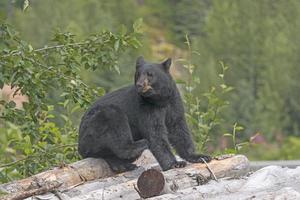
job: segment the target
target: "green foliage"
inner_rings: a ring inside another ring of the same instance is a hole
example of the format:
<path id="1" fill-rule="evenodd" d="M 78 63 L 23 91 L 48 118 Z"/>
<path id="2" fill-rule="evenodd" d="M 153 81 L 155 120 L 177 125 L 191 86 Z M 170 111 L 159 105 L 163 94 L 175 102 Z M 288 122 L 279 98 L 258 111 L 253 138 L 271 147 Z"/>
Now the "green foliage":
<path id="1" fill-rule="evenodd" d="M 52 36 L 52 30 L 58 28 L 64 32 L 69 31 L 77 35 L 79 39 L 84 39 L 87 35 L 98 32 L 101 30 L 106 30 L 117 31 L 122 23 L 129 29 L 138 17 L 134 11 L 136 5 L 133 0 L 129 0 L 125 2 L 114 0 L 101 0 L 103 1 L 93 0 L 84 1 L 80 0 L 71 0 L 73 2 L 56 0 L 45 0 L 41 1 L 37 0 L 31 0 L 29 6 L 25 12 L 20 9 L 12 9 L 11 17 L 6 20 L 12 24 L 20 33 L 25 40 L 30 42 L 34 46 L 40 46 L 48 43 Z M 123 14 L 124 12 L 130 10 L 130 14 Z"/>
<path id="2" fill-rule="evenodd" d="M 106 30 L 92 35 L 84 40 L 77 40 L 74 34 L 68 33 L 56 32 L 50 44 L 41 48 L 35 48 L 30 44 L 20 39 L 17 33 L 13 31 L 9 25 L 1 23 L 0 32 L 1 42 L 0 57 L 0 89 L 5 85 L 9 85 L 28 97 L 28 102 L 23 103 L 23 109 L 16 108 L 14 102 L 1 101 L 2 107 L 0 114 L 4 124 L 2 142 L 0 149 L 0 161 L 7 164 L 0 165 L 0 173 L 1 181 L 8 181 L 15 177 L 27 176 L 61 163 L 75 161 L 78 157 L 76 149 L 77 135 L 77 129 L 69 118 L 81 108 L 86 108 L 95 98 L 104 94 L 103 87 L 90 87 L 82 80 L 80 73 L 84 70 L 94 71 L 99 68 L 103 68 L 119 72 L 118 60 L 119 54 L 129 48 L 136 48 L 140 46 L 139 38 L 141 31 L 141 19 L 133 24 L 133 32 L 128 32 L 124 27 L 118 35 Z M 64 107 L 64 114 L 60 114 L 60 120 L 64 121 L 63 125 L 59 127 L 55 120 L 58 116 L 53 114 L 53 107 Z M 59 91 L 61 98 L 51 106 L 49 96 L 52 91 Z"/>
<path id="3" fill-rule="evenodd" d="M 195 53 L 198 57 L 199 56 L 198 52 L 192 50 L 191 44 L 189 39 L 186 35 L 186 43 L 188 48 L 189 56 L 187 60 L 182 59 L 181 62 L 183 62 L 183 67 L 187 69 L 187 81 L 183 81 L 184 85 L 184 101 L 186 105 L 186 114 L 187 120 L 196 140 L 198 150 L 201 151 L 206 150 L 206 146 L 217 127 L 224 120 L 221 114 L 224 109 L 228 106 L 229 102 L 224 99 L 224 97 L 228 92 L 232 91 L 233 88 L 227 85 L 224 80 L 225 73 L 228 68 L 221 62 L 222 71 L 219 75 L 221 82 L 218 86 L 212 86 L 210 90 L 199 97 L 199 96 L 193 92 L 200 86 L 200 79 L 195 73 L 197 66 L 192 63 L 192 57 Z"/>
<path id="4" fill-rule="evenodd" d="M 232 141 L 233 148 L 227 148 L 225 151 L 225 153 L 231 153 L 235 154 L 239 153 L 240 149 L 246 145 L 249 145 L 249 142 L 245 142 L 239 143 L 237 141 L 237 133 L 238 131 L 242 131 L 244 128 L 242 126 L 238 126 L 238 125 L 236 122 L 233 126 L 233 129 L 231 133 L 226 133 L 222 136 L 229 137 Z"/>
<path id="5" fill-rule="evenodd" d="M 275 133 L 294 134 L 299 135 L 299 112 L 299 89 L 298 79 L 299 75 L 298 59 L 300 51 L 299 44 L 299 31 L 300 5 L 299 1 L 274 1 L 270 0 L 262 1 L 253 1 L 249 0 L 241 1 L 236 0 L 224 1 L 216 0 L 212 2 L 211 10 L 208 12 L 205 24 L 203 28 L 205 37 L 194 38 L 194 43 L 201 55 L 207 59 L 198 61 L 207 67 L 207 71 L 204 71 L 202 76 L 206 76 L 201 83 L 205 86 L 217 80 L 213 72 L 218 69 L 218 64 L 215 60 L 222 60 L 233 68 L 227 75 L 227 82 L 235 88 L 229 99 L 231 103 L 227 113 L 226 120 L 232 123 L 239 121 L 245 128 L 245 132 L 244 137 L 251 137 L 255 132 L 259 131 L 269 139 L 274 139 Z"/>
<path id="6" fill-rule="evenodd" d="M 282 148 L 282 151 L 280 152 L 281 156 L 280 155 L 281 159 L 288 160 L 299 160 L 300 158 L 299 152 L 300 146 L 300 139 L 299 137 L 291 136 L 286 139 L 281 148 Z"/>
<path id="7" fill-rule="evenodd" d="M 211 2 L 207 0 L 182 0 L 178 1 L 174 0 L 173 1 L 171 5 L 174 11 L 171 13 L 171 17 L 172 21 L 169 26 L 172 31 L 175 41 L 179 42 L 179 46 L 185 39 L 184 37 L 187 33 L 191 38 L 202 36 L 205 32 L 203 30 L 207 14 L 209 10 Z"/>
<path id="8" fill-rule="evenodd" d="M 248 158 L 251 160 L 299 160 L 300 158 L 299 154 L 300 144 L 300 140 L 298 137 L 292 136 L 288 136 L 290 137 L 286 137 L 283 141 L 278 141 L 277 143 L 271 142 L 271 143 L 267 141 L 263 143 L 259 144 L 254 144 L 250 141 L 249 140 L 249 145 L 245 145 L 240 151 L 240 153 L 247 154 Z"/>
<path id="9" fill-rule="evenodd" d="M 24 11 L 28 8 L 29 4 L 29 0 L 24 0 L 22 7 L 23 11 Z"/>
<path id="10" fill-rule="evenodd" d="M 51 43 L 52 31 L 58 28 L 63 32 L 72 32 L 80 40 L 84 40 L 86 36 L 100 31 L 101 30 L 110 30 L 114 32 L 120 32 L 123 30 L 131 30 L 132 25 L 137 18 L 139 18 L 137 13 L 138 9 L 136 0 L 130 0 L 123 1 L 115 0 L 90 0 L 86 1 L 78 0 L 67 1 L 53 0 L 45 0 L 41 1 L 37 0 L 31 0 L 28 9 L 24 12 L 20 9 L 14 9 L 12 16 L 8 18 L 8 22 L 12 23 L 24 40 L 28 41 L 34 47 L 38 47 Z M 133 82 L 134 60 L 138 55 L 137 49 L 129 49 L 118 57 L 121 76 L 113 71 L 106 70 L 88 71 L 81 72 L 82 78 L 88 85 L 99 85 L 109 91 Z M 139 48 L 139 51 L 147 49 L 147 47 L 143 41 L 143 48 Z M 56 94 L 53 95 L 54 100 L 57 100 Z"/>

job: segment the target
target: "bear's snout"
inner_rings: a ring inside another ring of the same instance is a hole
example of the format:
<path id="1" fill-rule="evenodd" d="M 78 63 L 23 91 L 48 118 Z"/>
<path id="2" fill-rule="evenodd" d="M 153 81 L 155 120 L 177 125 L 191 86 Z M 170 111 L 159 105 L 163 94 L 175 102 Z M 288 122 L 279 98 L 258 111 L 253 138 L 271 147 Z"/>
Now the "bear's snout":
<path id="1" fill-rule="evenodd" d="M 136 84 L 138 91 L 139 94 L 143 94 L 150 90 L 151 89 L 152 89 L 151 85 L 149 83 L 148 79 L 146 78 L 143 80 L 139 80 Z"/>

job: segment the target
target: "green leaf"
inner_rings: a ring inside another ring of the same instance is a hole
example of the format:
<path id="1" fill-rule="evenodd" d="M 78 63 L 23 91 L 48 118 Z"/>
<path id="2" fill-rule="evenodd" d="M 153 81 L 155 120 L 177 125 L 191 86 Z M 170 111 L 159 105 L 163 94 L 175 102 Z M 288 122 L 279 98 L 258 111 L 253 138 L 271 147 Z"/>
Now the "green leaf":
<path id="1" fill-rule="evenodd" d="M 24 11 L 28 8 L 29 4 L 29 0 L 24 0 L 23 5 L 23 11 Z"/>
<path id="2" fill-rule="evenodd" d="M 69 99 L 65 100 L 63 103 L 63 107 L 66 108 L 70 101 Z"/>
<path id="3" fill-rule="evenodd" d="M 200 56 L 202 55 L 197 51 L 192 51 L 192 53 L 197 55 Z"/>
<path id="4" fill-rule="evenodd" d="M 119 68 L 118 65 L 115 65 L 113 66 L 115 71 L 119 74 L 121 73 Z"/>
<path id="5" fill-rule="evenodd" d="M 236 144 L 236 146 L 242 146 L 249 145 L 249 142 L 244 142 Z"/>
<path id="6" fill-rule="evenodd" d="M 97 89 L 97 93 L 99 96 L 103 96 L 105 93 L 105 89 L 101 87 L 98 87 Z"/>
<path id="7" fill-rule="evenodd" d="M 48 111 L 48 106 L 45 104 L 41 104 L 41 106 L 42 110 L 47 111 Z"/>
<path id="8" fill-rule="evenodd" d="M 228 87 L 223 91 L 226 93 L 231 91 L 235 88 L 228 86 L 230 87 L 226 86 Z"/>
<path id="9" fill-rule="evenodd" d="M 244 127 L 240 126 L 236 126 L 235 129 L 235 130 L 240 131 L 240 130 L 244 130 Z"/>
<path id="10" fill-rule="evenodd" d="M 66 115 L 61 114 L 60 116 L 64 119 L 65 122 L 70 120 L 69 119 Z"/>
<path id="11" fill-rule="evenodd" d="M 80 106 L 78 105 L 74 107 L 73 107 L 71 111 L 72 114 L 80 109 Z"/>
<path id="12" fill-rule="evenodd" d="M 115 41 L 117 42 L 114 43 L 114 47 L 115 51 L 118 51 L 119 50 L 120 40 L 119 39 Z"/>
<path id="13" fill-rule="evenodd" d="M 28 48 L 29 52 L 32 52 L 33 50 L 33 48 L 29 43 Z"/>
<path id="14" fill-rule="evenodd" d="M 227 87 L 227 85 L 226 84 L 222 84 L 219 86 L 223 89 L 226 89 Z"/>
<path id="15" fill-rule="evenodd" d="M 142 45 L 138 39 L 136 38 L 131 38 L 133 39 L 129 42 L 136 48 L 143 46 Z"/>
<path id="16" fill-rule="evenodd" d="M 52 114 L 51 114 L 47 115 L 47 117 L 48 119 L 52 119 L 56 117 Z"/>
<path id="17" fill-rule="evenodd" d="M 225 149 L 225 154 L 236 154 L 236 150 L 235 149 L 227 148 L 229 149 Z"/>
<path id="18" fill-rule="evenodd" d="M 144 19 L 140 18 L 139 19 L 135 21 L 133 25 L 133 29 L 135 33 L 143 33 L 142 27 L 143 25 L 143 20 Z"/>

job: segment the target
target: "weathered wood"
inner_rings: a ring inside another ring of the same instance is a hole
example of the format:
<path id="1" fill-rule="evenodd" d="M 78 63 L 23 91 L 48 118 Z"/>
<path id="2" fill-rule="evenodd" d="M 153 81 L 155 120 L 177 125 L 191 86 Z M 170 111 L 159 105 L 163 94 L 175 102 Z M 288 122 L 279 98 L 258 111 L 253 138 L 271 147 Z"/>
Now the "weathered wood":
<path id="1" fill-rule="evenodd" d="M 6 196 L 2 197 L 0 197 L 1 200 L 22 200 L 28 197 L 30 197 L 36 195 L 43 194 L 49 192 L 51 192 L 63 184 L 55 181 L 51 181 L 53 182 L 46 183 L 42 186 L 40 188 L 28 190 L 29 191 L 23 191 L 15 193 L 12 193 Z"/>
<path id="2" fill-rule="evenodd" d="M 119 176 L 115 177 L 111 177 L 102 179 L 96 182 L 86 184 L 73 189 L 64 194 L 72 196 L 72 194 L 76 194 L 76 197 L 73 197 L 72 200 L 85 200 L 93 198 L 96 199 L 137 199 L 141 198 L 135 188 L 137 181 L 138 176 L 143 172 L 141 171 L 137 173 L 129 172 Z M 202 178 L 210 179 L 211 174 L 206 167 L 206 165 L 201 163 L 197 163 L 195 164 L 190 164 L 184 168 L 178 168 L 163 172 L 165 179 L 165 187 L 161 194 L 173 193 L 179 190 L 183 190 L 187 188 L 192 188 L 200 185 L 203 180 Z M 215 174 L 217 178 L 228 177 L 239 177 L 248 173 L 249 166 L 249 162 L 246 157 L 241 155 L 237 155 L 223 160 L 214 160 L 209 163 L 208 164 L 212 170 Z"/>
<path id="3" fill-rule="evenodd" d="M 45 183 L 56 182 L 61 183 L 59 188 L 61 191 L 75 187 L 88 181 L 94 180 L 114 175 L 106 161 L 102 159 L 87 158 L 65 166 L 52 169 L 24 179 L 7 183 L 0 185 L 0 191 L 7 193 L 12 193 L 16 195 L 21 195 L 24 193 L 29 194 L 27 193 L 33 192 L 38 189 L 41 189 L 41 185 L 44 185 Z M 146 165 L 157 162 L 149 150 L 145 150 L 139 159 L 135 163 L 139 165 Z M 7 197 L 0 197 L 2 199 Z M 11 195 L 8 195 L 9 198 Z"/>
<path id="4" fill-rule="evenodd" d="M 0 190 L 11 193 L 14 193 L 41 188 L 39 182 L 56 181 L 63 184 L 57 189 L 66 195 L 72 197 L 76 194 L 73 199 L 89 199 L 90 195 L 106 199 L 135 199 L 140 198 L 134 187 L 137 183 L 137 178 L 145 169 L 154 168 L 159 169 L 158 163 L 153 164 L 154 158 L 150 153 L 150 157 L 148 160 L 147 156 L 141 156 L 142 160 L 137 161 L 145 167 L 143 168 L 111 177 L 113 174 L 106 162 L 101 159 L 92 159 L 92 158 L 81 160 L 66 167 L 58 168 L 38 174 L 32 177 L 6 184 L 0 185 Z M 194 186 L 199 184 L 199 177 L 210 177 L 210 173 L 207 169 L 205 164 L 198 163 L 196 164 L 191 164 L 184 168 L 173 169 L 162 173 L 164 174 L 167 188 L 163 193 L 168 193 Z M 237 155 L 223 160 L 213 160 L 208 164 L 218 178 L 227 176 L 234 177 L 238 177 L 248 172 L 249 163 L 246 157 L 241 155 Z M 84 183 L 85 181 L 89 181 L 99 179 L 96 181 Z M 145 153 L 149 155 L 149 151 Z"/>
<path id="5" fill-rule="evenodd" d="M 9 193 L 14 193 L 26 191 L 40 188 L 40 183 L 45 182 L 58 181 L 56 182 L 62 183 L 61 188 L 65 189 L 81 183 L 82 182 L 96 179 L 106 177 L 113 175 L 113 173 L 110 169 L 108 165 L 103 159 L 99 159 L 87 158 L 88 159 L 81 160 L 72 164 L 47 171 L 38 174 L 24 179 L 4 184 L 0 185 L 0 190 Z"/>

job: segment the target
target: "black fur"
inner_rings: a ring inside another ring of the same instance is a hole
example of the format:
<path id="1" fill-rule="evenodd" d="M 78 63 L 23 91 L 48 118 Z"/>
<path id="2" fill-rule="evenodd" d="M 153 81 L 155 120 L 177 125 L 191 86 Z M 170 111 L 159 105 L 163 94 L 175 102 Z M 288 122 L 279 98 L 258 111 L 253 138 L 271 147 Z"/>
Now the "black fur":
<path id="1" fill-rule="evenodd" d="M 195 153 L 195 148 L 190 133 L 185 120 L 183 104 L 178 90 L 169 72 L 171 62 L 171 58 L 160 64 L 146 63 L 142 57 L 138 57 L 136 65 L 135 84 L 107 94 L 99 99 L 85 114 L 82 119 L 79 132 L 79 152 L 82 157 L 100 157 L 106 159 L 114 171 L 124 171 L 134 169 L 136 166 L 132 162 L 139 157 L 143 150 L 149 148 L 158 161 L 163 170 L 167 170 L 176 167 L 184 167 L 187 163 L 177 161 L 172 153 L 170 143 L 181 157 L 187 161 L 192 162 L 203 162 L 203 159 L 208 162 L 212 159 L 208 156 Z"/>

